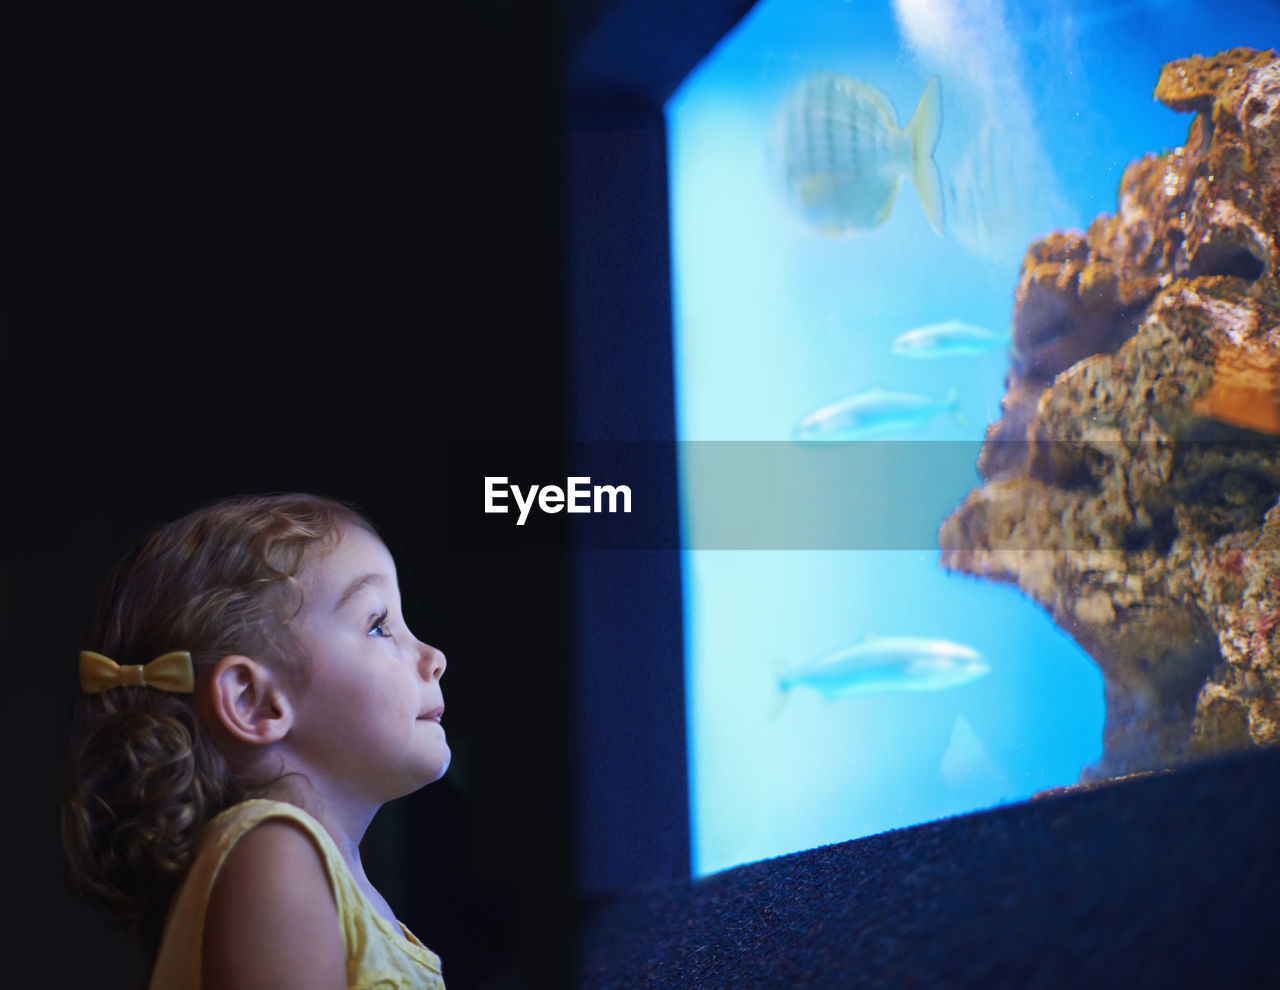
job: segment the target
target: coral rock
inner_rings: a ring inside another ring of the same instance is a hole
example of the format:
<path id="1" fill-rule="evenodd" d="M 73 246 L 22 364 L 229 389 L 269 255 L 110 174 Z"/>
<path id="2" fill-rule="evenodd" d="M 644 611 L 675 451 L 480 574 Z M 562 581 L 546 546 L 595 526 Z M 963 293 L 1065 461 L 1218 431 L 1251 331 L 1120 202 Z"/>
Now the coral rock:
<path id="1" fill-rule="evenodd" d="M 1102 759 L 1081 775 L 1088 781 L 1168 767 L 1197 755 L 1280 741 L 1280 209 L 1280 61 L 1275 52 L 1237 49 L 1210 58 L 1192 57 L 1165 66 L 1155 96 L 1173 109 L 1194 113 L 1185 146 L 1131 163 L 1120 182 L 1117 213 L 1098 217 L 1086 231 L 1055 232 L 1030 246 L 1016 288 L 1011 368 L 1000 420 L 990 426 L 977 465 L 983 481 L 942 525 L 939 533 L 944 567 L 1016 585 L 1041 605 L 1095 659 L 1104 675 L 1107 712 Z"/>

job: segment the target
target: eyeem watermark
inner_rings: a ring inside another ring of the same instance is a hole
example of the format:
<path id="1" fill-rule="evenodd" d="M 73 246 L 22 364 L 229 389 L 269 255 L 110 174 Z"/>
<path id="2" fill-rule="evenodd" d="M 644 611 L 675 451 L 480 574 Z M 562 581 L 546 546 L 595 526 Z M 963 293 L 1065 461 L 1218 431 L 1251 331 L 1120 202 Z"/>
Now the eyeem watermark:
<path id="1" fill-rule="evenodd" d="M 535 502 L 542 513 L 557 513 L 563 510 L 570 513 L 631 512 L 631 489 L 625 485 L 590 485 L 590 476 L 566 478 L 566 489 L 555 485 L 531 485 L 524 491 L 517 485 L 509 485 L 507 476 L 485 476 L 485 513 L 508 513 L 509 507 L 505 504 L 508 494 L 513 497 L 520 514 L 516 525 L 523 526 Z M 608 509 L 602 508 L 607 498 Z"/>

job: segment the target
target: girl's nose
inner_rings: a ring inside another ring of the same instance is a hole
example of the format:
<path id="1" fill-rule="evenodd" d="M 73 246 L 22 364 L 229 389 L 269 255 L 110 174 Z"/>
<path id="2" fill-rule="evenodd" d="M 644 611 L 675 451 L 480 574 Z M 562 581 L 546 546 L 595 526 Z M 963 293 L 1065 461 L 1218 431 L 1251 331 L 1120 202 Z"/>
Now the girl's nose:
<path id="1" fill-rule="evenodd" d="M 447 666 L 447 660 L 445 654 L 438 649 L 428 644 L 421 643 L 422 652 L 420 667 L 424 675 L 428 680 L 441 678 Z"/>

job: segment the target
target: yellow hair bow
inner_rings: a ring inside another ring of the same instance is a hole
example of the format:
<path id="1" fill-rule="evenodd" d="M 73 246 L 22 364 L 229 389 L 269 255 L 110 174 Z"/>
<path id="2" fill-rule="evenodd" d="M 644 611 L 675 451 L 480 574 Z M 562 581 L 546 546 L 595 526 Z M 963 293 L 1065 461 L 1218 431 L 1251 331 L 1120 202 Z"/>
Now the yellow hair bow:
<path id="1" fill-rule="evenodd" d="M 119 686 L 149 686 L 174 693 L 190 693 L 194 691 L 194 676 L 190 652 L 176 651 L 164 654 L 145 665 L 127 665 L 122 667 L 106 656 L 90 651 L 82 651 L 79 655 L 79 672 L 81 689 L 87 693 L 100 693 Z"/>

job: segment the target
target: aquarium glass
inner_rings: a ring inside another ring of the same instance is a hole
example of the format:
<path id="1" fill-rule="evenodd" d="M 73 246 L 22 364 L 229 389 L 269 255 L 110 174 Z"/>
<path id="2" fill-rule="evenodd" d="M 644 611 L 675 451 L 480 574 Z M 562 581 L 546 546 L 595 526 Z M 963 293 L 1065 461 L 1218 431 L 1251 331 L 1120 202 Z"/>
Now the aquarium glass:
<path id="1" fill-rule="evenodd" d="M 1018 270 L 1029 243 L 1050 231 L 1085 227 L 1097 214 L 1116 212 L 1118 183 L 1128 162 L 1183 144 L 1191 120 L 1152 99 L 1164 63 L 1237 46 L 1268 48 L 1280 37 L 1280 12 L 1270 3 L 899 0 L 761 0 L 686 79 L 665 106 L 669 148 L 675 362 L 680 463 L 692 852 L 694 874 L 1024 799 L 1042 790 L 1074 783 L 1102 751 L 1103 679 L 1089 656 L 1019 589 L 942 569 L 937 526 L 979 481 L 975 461 L 986 426 L 1000 415 Z M 854 154 L 881 158 L 882 182 L 870 188 L 832 188 L 823 164 Z M 803 677 L 838 655 L 864 657 L 860 688 Z M 945 644 L 934 673 L 895 658 L 894 642 Z M 932 327 L 937 357 L 904 355 L 904 333 Z M 861 129 L 855 149 L 829 123 L 836 118 Z M 920 170 L 917 130 L 932 147 L 932 165 Z M 944 220 L 939 235 L 925 205 L 932 197 Z M 868 673 L 882 657 L 880 680 Z"/>

